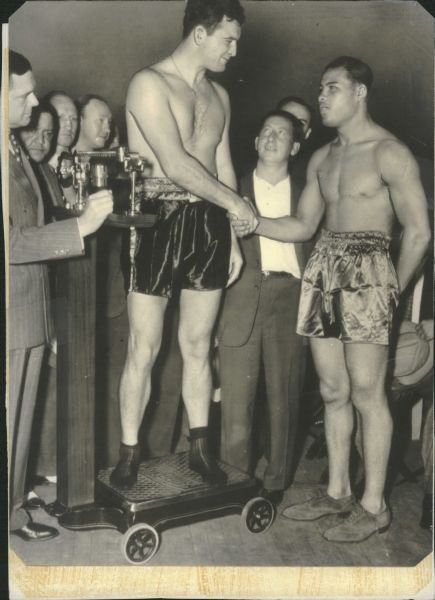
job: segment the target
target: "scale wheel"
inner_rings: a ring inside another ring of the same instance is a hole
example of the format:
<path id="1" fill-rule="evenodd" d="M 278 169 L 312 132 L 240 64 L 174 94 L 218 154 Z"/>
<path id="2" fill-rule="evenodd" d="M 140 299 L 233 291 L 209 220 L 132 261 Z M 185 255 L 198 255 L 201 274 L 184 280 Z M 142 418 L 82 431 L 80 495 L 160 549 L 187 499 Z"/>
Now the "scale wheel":
<path id="1" fill-rule="evenodd" d="M 267 530 L 273 522 L 276 512 L 275 508 L 269 500 L 261 497 L 255 497 L 248 501 L 244 507 L 242 513 L 242 517 L 244 520 L 248 529 L 252 533 L 261 533 Z"/>
<path id="2" fill-rule="evenodd" d="M 135 565 L 144 564 L 150 560 L 158 550 L 160 540 L 157 532 L 155 528 L 145 523 L 139 523 L 129 528 L 125 533 L 122 540 L 122 550 L 128 562 Z"/>

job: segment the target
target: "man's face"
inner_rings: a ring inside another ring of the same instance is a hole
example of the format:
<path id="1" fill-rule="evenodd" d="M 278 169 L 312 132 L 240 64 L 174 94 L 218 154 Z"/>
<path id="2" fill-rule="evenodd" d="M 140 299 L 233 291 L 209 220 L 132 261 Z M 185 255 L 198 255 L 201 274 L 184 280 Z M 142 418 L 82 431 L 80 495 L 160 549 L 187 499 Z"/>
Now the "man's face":
<path id="1" fill-rule="evenodd" d="M 216 72 L 220 72 L 224 71 L 229 60 L 237 54 L 237 43 L 241 35 L 241 25 L 235 20 L 230 21 L 224 16 L 222 20 L 210 34 L 205 33 L 202 46 L 204 57 L 204 66 L 211 71 Z"/>
<path id="2" fill-rule="evenodd" d="M 293 126 L 286 118 L 278 116 L 272 116 L 267 118 L 258 136 L 255 141 L 255 146 L 258 153 L 259 159 L 265 163 L 287 165 L 289 157 L 295 155 L 299 149 L 299 143 L 293 141 Z"/>
<path id="3" fill-rule="evenodd" d="M 49 154 L 53 140 L 54 128 L 53 118 L 51 114 L 43 112 L 39 117 L 38 122 L 35 129 L 25 129 L 20 131 L 19 135 L 30 158 L 39 163 L 43 161 Z"/>
<path id="4" fill-rule="evenodd" d="M 73 101 L 68 97 L 63 95 L 53 96 L 50 102 L 56 111 L 59 118 L 59 131 L 57 139 L 57 145 L 66 148 L 70 148 L 74 141 L 77 132 L 78 124 L 78 115 L 76 107 Z"/>
<path id="5" fill-rule="evenodd" d="M 306 138 L 307 140 L 311 133 L 311 126 L 310 128 L 311 120 L 311 115 L 309 110 L 304 106 L 296 102 L 291 101 L 284 105 L 281 109 L 291 114 L 297 118 L 301 124 L 305 140 Z"/>
<path id="6" fill-rule="evenodd" d="M 96 99 L 92 99 L 84 108 L 84 113 L 81 118 L 80 125 L 80 143 L 94 150 L 103 148 L 106 144 L 109 138 L 111 130 L 112 114 L 106 103 Z"/>
<path id="7" fill-rule="evenodd" d="M 321 80 L 319 97 L 318 99 L 321 118 L 324 125 L 330 127 L 340 127 L 354 116 L 357 110 L 359 102 L 358 92 L 359 84 L 355 83 L 349 78 L 345 69 L 342 67 L 326 71 Z"/>
<path id="8" fill-rule="evenodd" d="M 32 108 L 39 104 L 38 100 L 35 94 L 35 80 L 32 71 L 28 71 L 22 75 L 11 74 L 9 84 L 9 124 L 10 128 L 24 127 L 28 125 L 31 118 Z"/>

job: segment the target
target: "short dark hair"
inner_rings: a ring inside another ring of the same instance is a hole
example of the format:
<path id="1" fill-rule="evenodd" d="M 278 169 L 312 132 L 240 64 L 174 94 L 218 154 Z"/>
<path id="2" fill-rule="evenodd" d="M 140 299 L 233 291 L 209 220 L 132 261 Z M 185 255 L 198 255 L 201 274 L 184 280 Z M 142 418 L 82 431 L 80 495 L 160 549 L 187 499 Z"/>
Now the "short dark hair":
<path id="1" fill-rule="evenodd" d="M 324 69 L 322 74 L 331 69 L 341 68 L 345 69 L 350 79 L 356 83 L 365 84 L 368 93 L 372 86 L 374 78 L 373 72 L 369 65 L 368 65 L 361 60 L 350 56 L 341 56 L 331 61 Z"/>
<path id="2" fill-rule="evenodd" d="M 276 108 L 279 110 L 283 110 L 283 108 L 286 104 L 293 103 L 298 104 L 306 108 L 310 115 L 310 121 L 312 121 L 314 116 L 314 111 L 312 107 L 305 100 L 298 96 L 289 95 L 283 98 L 279 101 Z"/>
<path id="3" fill-rule="evenodd" d="M 12 75 L 20 76 L 30 71 L 32 71 L 32 67 L 28 59 L 23 55 L 12 50 L 9 50 L 9 81 Z"/>
<path id="4" fill-rule="evenodd" d="M 229 21 L 236 20 L 241 26 L 245 20 L 244 10 L 239 1 L 240 0 L 188 0 L 185 10 L 183 22 L 183 38 L 186 38 L 197 25 L 203 25 L 210 35 L 216 27 L 222 20 L 225 16 Z"/>
<path id="5" fill-rule="evenodd" d="M 37 106 L 32 109 L 31 119 L 28 125 L 19 129 L 19 131 L 28 131 L 35 130 L 37 127 L 39 119 L 42 113 L 47 113 L 51 115 L 53 120 L 53 135 L 52 150 L 55 146 L 59 129 L 59 121 L 58 116 L 53 106 L 48 102 L 42 99 Z"/>
<path id="6" fill-rule="evenodd" d="M 109 106 L 107 101 L 106 100 L 106 99 L 99 95 L 95 94 L 87 94 L 83 96 L 82 96 L 78 99 L 76 104 L 78 109 L 79 115 L 79 116 L 83 116 L 83 114 L 84 110 L 89 103 L 93 100 L 97 100 L 102 102 Z"/>
<path id="7" fill-rule="evenodd" d="M 293 115 L 285 111 L 278 109 L 274 109 L 265 114 L 260 121 L 258 129 L 258 134 L 264 126 L 266 120 L 272 117 L 281 117 L 287 120 L 292 126 L 293 135 L 293 139 L 295 142 L 302 143 L 304 138 L 302 125 L 298 119 Z"/>

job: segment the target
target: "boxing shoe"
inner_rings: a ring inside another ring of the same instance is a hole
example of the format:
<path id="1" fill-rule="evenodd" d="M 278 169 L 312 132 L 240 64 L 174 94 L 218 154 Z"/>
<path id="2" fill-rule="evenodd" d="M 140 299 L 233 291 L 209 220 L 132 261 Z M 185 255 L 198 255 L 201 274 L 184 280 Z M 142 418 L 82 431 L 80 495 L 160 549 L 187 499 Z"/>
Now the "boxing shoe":
<path id="1" fill-rule="evenodd" d="M 226 473 L 220 469 L 216 461 L 209 452 L 208 448 L 207 437 L 199 436 L 195 435 L 195 429 L 191 429 L 190 435 L 189 467 L 201 476 L 203 481 L 211 485 L 215 485 L 219 486 L 224 485 L 227 479 Z M 204 428 L 196 428 L 199 429 L 206 429 Z"/>
<path id="2" fill-rule="evenodd" d="M 350 495 L 340 499 L 336 499 L 328 495 L 325 490 L 321 489 L 308 500 L 302 503 L 290 506 L 283 511 L 282 515 L 289 519 L 300 521 L 313 521 L 328 515 L 350 513 L 354 507 L 354 496 Z"/>
<path id="3" fill-rule="evenodd" d="M 59 536 L 59 531 L 53 527 L 45 525 L 31 521 L 19 529 L 12 530 L 11 533 L 19 537 L 27 542 L 38 541 L 45 541 L 53 538 Z"/>
<path id="4" fill-rule="evenodd" d="M 365 540 L 372 535 L 377 532 L 381 533 L 387 530 L 391 522 L 391 511 L 386 507 L 381 513 L 377 514 L 372 513 L 366 510 L 361 504 L 357 504 L 347 518 L 339 525 L 329 528 L 323 533 L 323 537 L 329 541 L 345 543 L 348 542 L 360 542 Z"/>
<path id="5" fill-rule="evenodd" d="M 139 466 L 140 452 L 140 446 L 137 444 L 132 446 L 126 445 L 121 442 L 119 453 L 120 458 L 117 465 L 110 476 L 110 481 L 115 487 L 127 489 L 132 487 L 136 483 Z"/>

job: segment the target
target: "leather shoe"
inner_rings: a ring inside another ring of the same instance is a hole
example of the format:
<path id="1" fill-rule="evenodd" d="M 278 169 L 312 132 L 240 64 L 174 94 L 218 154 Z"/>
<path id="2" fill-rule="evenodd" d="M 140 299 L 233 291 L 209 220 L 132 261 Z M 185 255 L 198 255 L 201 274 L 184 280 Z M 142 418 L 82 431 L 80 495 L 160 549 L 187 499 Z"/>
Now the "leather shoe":
<path id="1" fill-rule="evenodd" d="M 329 541 L 338 542 L 359 542 L 363 541 L 372 535 L 377 532 L 382 533 L 386 531 L 390 525 L 391 521 L 391 511 L 386 507 L 380 514 L 371 513 L 364 508 L 361 504 L 357 504 L 347 518 L 339 525 L 329 528 L 323 533 L 323 537 Z"/>
<path id="2" fill-rule="evenodd" d="M 121 443 L 119 453 L 120 458 L 117 465 L 110 475 L 110 482 L 115 486 L 121 489 L 128 489 L 132 487 L 136 484 L 140 460 L 140 449 L 139 445 L 129 446 Z"/>
<path id="3" fill-rule="evenodd" d="M 284 494 L 283 490 L 271 490 L 267 488 L 261 488 L 258 495 L 268 500 L 273 504 L 277 506 L 282 502 Z"/>
<path id="4" fill-rule="evenodd" d="M 59 535 L 59 531 L 55 528 L 31 521 L 30 520 L 27 524 L 20 528 L 11 531 L 12 534 L 16 535 L 25 541 L 31 542 L 34 541 L 45 541 L 56 537 Z"/>
<path id="5" fill-rule="evenodd" d="M 337 514 L 348 514 L 354 509 L 354 496 L 350 495 L 340 499 L 336 499 L 328 495 L 324 489 L 318 489 L 310 499 L 304 502 L 287 507 L 282 514 L 286 518 L 299 521 L 313 521 L 328 515 Z"/>
<path id="6" fill-rule="evenodd" d="M 26 510 L 34 510 L 45 507 L 45 503 L 43 499 L 38 496 L 33 496 L 25 501 L 23 504 L 23 508 Z"/>

